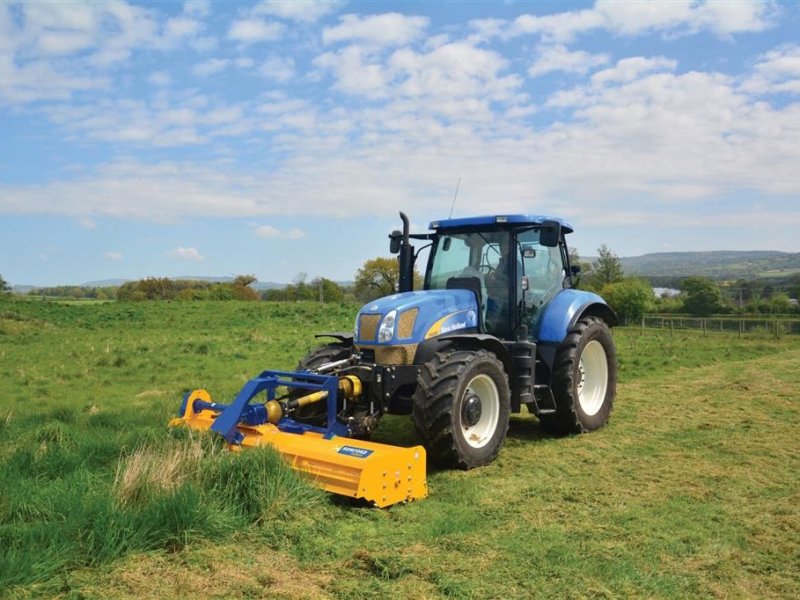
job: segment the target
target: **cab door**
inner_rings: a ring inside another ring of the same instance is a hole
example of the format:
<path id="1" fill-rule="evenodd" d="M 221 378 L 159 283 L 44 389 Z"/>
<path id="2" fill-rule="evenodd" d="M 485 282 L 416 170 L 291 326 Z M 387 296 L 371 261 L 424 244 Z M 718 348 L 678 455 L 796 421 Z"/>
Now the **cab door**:
<path id="1" fill-rule="evenodd" d="M 560 245 L 553 247 L 540 245 L 538 228 L 520 232 L 517 236 L 517 252 L 519 256 L 518 263 L 522 268 L 523 273 L 517 274 L 521 283 L 523 275 L 528 284 L 521 284 L 518 289 L 518 308 L 521 312 L 522 322 L 528 325 L 528 330 L 532 333 L 537 330 L 539 320 L 545 308 L 558 292 L 564 288 L 564 282 L 566 274 Z"/>

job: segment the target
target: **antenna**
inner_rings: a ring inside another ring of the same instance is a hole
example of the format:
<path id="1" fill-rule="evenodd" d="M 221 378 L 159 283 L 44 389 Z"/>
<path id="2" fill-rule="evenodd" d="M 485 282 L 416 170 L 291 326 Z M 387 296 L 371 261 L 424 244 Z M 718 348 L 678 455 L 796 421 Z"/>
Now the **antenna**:
<path id="1" fill-rule="evenodd" d="M 461 176 L 459 176 L 456 189 L 454 194 L 453 201 L 452 201 L 450 214 L 448 218 L 452 218 L 452 216 L 455 204 L 459 190 L 460 186 Z"/>

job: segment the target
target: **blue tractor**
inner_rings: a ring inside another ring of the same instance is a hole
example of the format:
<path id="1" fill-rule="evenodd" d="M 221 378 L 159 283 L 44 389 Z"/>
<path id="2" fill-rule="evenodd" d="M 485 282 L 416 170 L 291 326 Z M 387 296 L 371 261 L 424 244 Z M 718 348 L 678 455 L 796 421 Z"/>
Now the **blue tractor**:
<path id="1" fill-rule="evenodd" d="M 561 219 L 527 214 L 448 219 L 430 223 L 430 233 L 410 234 L 408 217 L 400 212 L 404 230 L 390 234 L 390 251 L 398 256 L 400 271 L 398 293 L 365 304 L 357 315 L 354 333 L 320 334 L 336 340 L 311 352 L 298 364 L 298 371 L 358 378 L 364 390 L 357 400 L 339 398 L 335 416 L 351 437 L 368 437 L 383 414 L 410 414 L 430 460 L 439 465 L 469 469 L 494 461 L 506 437 L 510 414 L 521 412 L 523 405 L 538 418 L 544 430 L 557 434 L 588 432 L 602 427 L 608 421 L 616 391 L 616 356 L 610 328 L 618 322 L 614 312 L 599 295 L 574 288 L 580 269 L 571 264 L 565 236 L 573 231 L 572 225 Z M 414 265 L 418 254 L 411 242 L 416 239 L 430 249 L 422 290 L 414 290 Z M 313 425 L 326 422 L 326 407 L 313 404 L 295 411 L 294 419 Z"/>

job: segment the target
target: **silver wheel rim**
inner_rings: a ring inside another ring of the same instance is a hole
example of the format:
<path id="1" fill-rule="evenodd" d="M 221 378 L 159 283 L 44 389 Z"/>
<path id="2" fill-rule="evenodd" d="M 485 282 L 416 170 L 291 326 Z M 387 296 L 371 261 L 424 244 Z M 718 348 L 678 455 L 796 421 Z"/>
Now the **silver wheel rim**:
<path id="1" fill-rule="evenodd" d="M 463 436 L 468 445 L 476 449 L 486 446 L 492 438 L 498 426 L 500 409 L 499 394 L 496 384 L 489 375 L 481 374 L 473 378 L 469 383 L 464 395 L 464 399 L 468 398 L 473 395 L 480 399 L 480 406 L 481 410 L 480 417 L 477 422 L 470 426 L 462 420 L 461 424 Z"/>
<path id="2" fill-rule="evenodd" d="M 576 388 L 578 400 L 582 411 L 588 416 L 592 416 L 598 413 L 604 402 L 606 395 L 608 383 L 608 365 L 605 351 L 601 343 L 596 340 L 591 340 L 584 348 L 578 365 L 578 380 Z"/>

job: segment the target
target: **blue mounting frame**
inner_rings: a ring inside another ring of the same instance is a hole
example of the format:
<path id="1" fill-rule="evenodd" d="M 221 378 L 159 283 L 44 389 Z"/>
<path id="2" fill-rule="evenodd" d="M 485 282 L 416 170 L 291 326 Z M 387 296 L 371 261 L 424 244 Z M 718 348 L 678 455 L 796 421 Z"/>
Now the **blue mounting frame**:
<path id="1" fill-rule="evenodd" d="M 237 424 L 258 425 L 267 423 L 267 412 L 265 403 L 251 403 L 252 399 L 261 392 L 266 392 L 266 401 L 275 400 L 277 388 L 281 387 L 302 389 L 311 392 L 327 391 L 327 425 L 323 428 L 297 422 L 287 417 L 281 418 L 277 425 L 281 431 L 300 434 L 310 431 L 321 433 L 328 439 L 335 436 L 346 436 L 348 432 L 347 426 L 336 420 L 338 384 L 338 377 L 334 375 L 322 375 L 302 372 L 265 371 L 256 377 L 248 381 L 234 399 L 232 403 L 227 405 L 199 400 L 193 402 L 192 411 L 197 412 L 204 410 L 221 411 L 212 425 L 211 430 L 221 435 L 231 444 L 240 444 L 245 436 L 237 430 Z M 180 414 L 184 413 L 188 399 L 188 394 L 184 399 Z"/>

